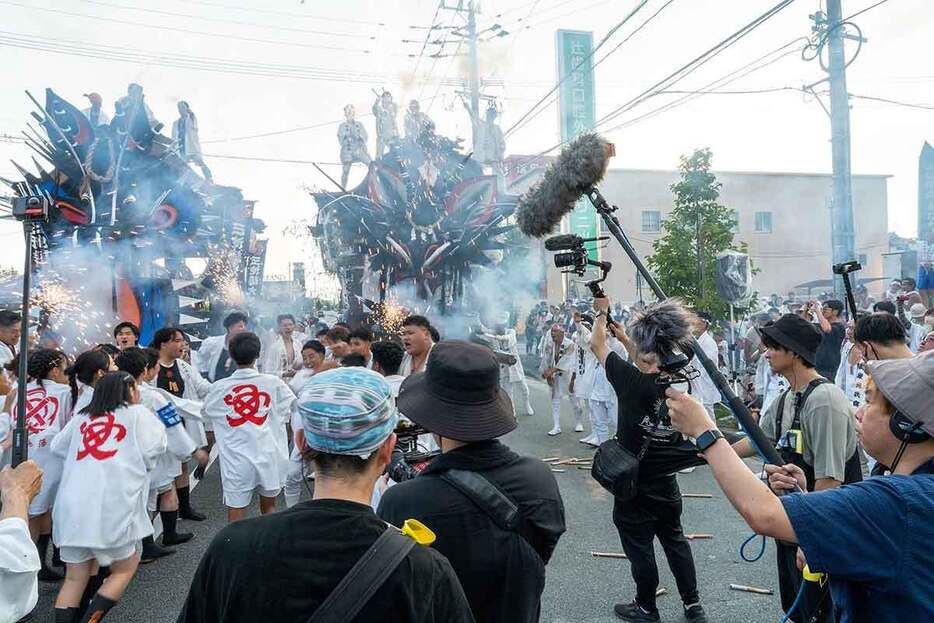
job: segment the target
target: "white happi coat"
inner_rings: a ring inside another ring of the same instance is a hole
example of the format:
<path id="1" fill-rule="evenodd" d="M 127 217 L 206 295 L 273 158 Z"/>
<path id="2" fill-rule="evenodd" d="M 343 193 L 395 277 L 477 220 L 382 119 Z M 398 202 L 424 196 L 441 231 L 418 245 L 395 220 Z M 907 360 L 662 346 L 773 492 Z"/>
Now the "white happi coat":
<path id="1" fill-rule="evenodd" d="M 226 334 L 206 338 L 202 341 L 197 353 L 197 358 L 201 375 L 211 382 L 215 381 L 214 375 L 222 352 L 226 347 Z"/>
<path id="2" fill-rule="evenodd" d="M 581 325 L 571 338 L 575 345 L 574 362 L 572 373 L 576 375 L 573 394 L 575 397 L 589 400 L 593 391 L 596 375 L 597 360 L 590 348 L 591 332 L 586 326 Z"/>
<path id="3" fill-rule="evenodd" d="M 295 395 L 279 377 L 260 373 L 253 368 L 237 369 L 230 377 L 214 384 L 204 403 L 203 416 L 213 423 L 220 464 L 223 489 L 228 492 L 247 492 L 259 487 L 266 490 L 276 490 L 283 486 L 289 465 L 288 443 L 286 427 Z"/>
<path id="4" fill-rule="evenodd" d="M 167 487 L 181 472 L 181 462 L 187 460 L 197 448 L 196 444 L 187 432 L 182 424 L 182 416 L 176 408 L 173 396 L 156 388 L 151 387 L 144 384 L 139 387 L 141 404 L 149 409 L 165 428 L 167 443 L 166 451 L 158 456 L 150 476 L 150 489 L 157 489 Z"/>
<path id="5" fill-rule="evenodd" d="M 552 390 L 552 397 L 568 393 L 568 386 L 571 376 L 575 369 L 575 345 L 573 341 L 565 337 L 556 354 L 555 342 L 550 335 L 546 335 L 547 340 L 541 346 L 541 362 L 539 370 L 541 375 L 547 368 L 558 368 L 559 372 L 553 377 Z"/>
<path id="6" fill-rule="evenodd" d="M 293 346 L 293 356 L 291 361 L 287 360 L 287 353 L 284 341 L 281 334 L 275 333 L 272 337 L 264 346 L 261 367 L 262 371 L 267 374 L 273 374 L 280 377 L 287 371 L 294 370 L 295 365 L 302 366 L 302 349 L 303 343 L 301 334 L 293 333 L 290 338 Z"/>
<path id="7" fill-rule="evenodd" d="M 720 393 L 709 374 L 700 362 L 700 361 L 695 355 L 690 364 L 698 371 L 699 375 L 697 379 L 692 382 L 697 389 L 694 393 L 706 407 L 721 402 L 721 397 Z M 706 330 L 702 335 L 697 338 L 697 342 L 703 350 L 705 354 L 716 366 L 718 361 L 719 349 L 710 331 Z"/>
<path id="8" fill-rule="evenodd" d="M 52 451 L 64 460 L 63 474 L 53 510 L 53 541 L 60 547 L 103 549 L 122 547 L 153 534 L 153 528 L 147 513 L 149 474 L 158 456 L 165 452 L 167 441 L 164 427 L 143 405 L 129 405 L 117 409 L 112 413 L 96 416 L 76 414 L 52 442 Z"/>
<path id="9" fill-rule="evenodd" d="M 306 382 L 315 374 L 314 370 L 307 368 L 303 368 L 298 370 L 292 379 L 287 383 L 293 392 L 297 396 Z"/>
<path id="10" fill-rule="evenodd" d="M 181 359 L 177 359 L 179 372 L 184 383 L 183 399 L 187 401 L 200 401 L 205 399 L 212 387 L 211 383 L 189 364 Z M 184 424 L 186 431 L 199 447 L 207 446 L 207 438 L 205 434 L 205 426 L 202 420 L 201 410 L 194 410 L 182 409 L 176 401 L 176 408 L 183 412 Z M 156 388 L 157 378 L 154 378 L 150 383 L 151 387 Z"/>
<path id="11" fill-rule="evenodd" d="M 514 329 L 508 329 L 502 334 L 495 334 L 490 331 L 485 331 L 483 335 L 487 339 L 491 341 L 494 349 L 511 354 L 516 358 L 516 363 L 511 365 L 500 365 L 500 377 L 501 383 L 514 382 L 522 382 L 524 379 L 524 370 L 519 353 L 516 332 Z"/>
<path id="12" fill-rule="evenodd" d="M 35 461 L 44 473 L 40 492 L 31 502 L 29 508 L 30 516 L 40 515 L 50 509 L 55 498 L 62 472 L 62 461 L 51 452 L 51 444 L 56 435 L 65 427 L 71 416 L 71 387 L 45 379 L 41 385 L 33 380 L 26 385 L 27 413 L 26 423 L 28 443 L 28 458 Z M 11 396 L 13 400 L 11 410 L 10 425 L 14 427 L 18 417 L 17 398 L 15 391 Z"/>

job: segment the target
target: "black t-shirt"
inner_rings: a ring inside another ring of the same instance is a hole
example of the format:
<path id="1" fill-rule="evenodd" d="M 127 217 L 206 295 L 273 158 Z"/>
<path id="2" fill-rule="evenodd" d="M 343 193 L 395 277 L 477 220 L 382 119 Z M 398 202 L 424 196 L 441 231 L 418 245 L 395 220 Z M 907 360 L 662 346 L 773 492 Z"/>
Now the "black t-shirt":
<path id="1" fill-rule="evenodd" d="M 704 464 L 704 460 L 699 458 L 696 446 L 670 425 L 662 387 L 657 384 L 659 374 L 645 374 L 615 353 L 610 353 L 605 364 L 607 379 L 613 387 L 618 399 L 617 437 L 624 447 L 634 454 L 638 454 L 647 435 L 652 438 L 645 455 L 640 463 L 639 478 L 643 480 L 671 474 L 686 467 Z"/>
<path id="2" fill-rule="evenodd" d="M 274 621 L 278 623 L 305 623 L 356 562 L 387 527 L 368 506 L 343 500 L 313 500 L 281 512 L 230 524 L 218 533 L 205 553 L 195 574 L 177 623 L 254 623 L 260 621 Z M 374 594 L 354 620 L 392 623 L 451 622 L 473 622 L 469 605 L 453 570 L 445 558 L 429 547 L 416 545 L 396 570 Z"/>
<path id="3" fill-rule="evenodd" d="M 237 368 L 237 364 L 230 357 L 227 348 L 222 348 L 214 373 L 214 382 L 227 378 L 232 375 Z"/>
<path id="4" fill-rule="evenodd" d="M 170 368 L 160 364 L 157 379 L 157 387 L 164 390 L 173 395 L 179 397 L 183 396 L 185 388 L 185 382 L 181 375 L 177 359 Z"/>
<path id="5" fill-rule="evenodd" d="M 821 340 L 816 353 L 816 368 L 819 374 L 833 383 L 841 358 L 841 350 L 842 344 L 845 338 L 845 328 L 843 323 L 833 322 L 831 325 L 831 332 L 826 333 L 821 330 L 819 324 L 817 327 L 821 334 Z"/>

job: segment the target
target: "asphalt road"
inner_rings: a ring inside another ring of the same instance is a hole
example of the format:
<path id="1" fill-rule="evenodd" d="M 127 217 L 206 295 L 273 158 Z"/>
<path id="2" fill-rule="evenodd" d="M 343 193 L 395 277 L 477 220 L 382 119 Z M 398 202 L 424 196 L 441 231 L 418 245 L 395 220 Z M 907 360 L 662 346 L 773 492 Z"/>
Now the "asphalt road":
<path id="1" fill-rule="evenodd" d="M 564 473 L 555 473 L 564 498 L 568 529 L 559 544 L 548 568 L 547 584 L 543 599 L 542 621 L 549 623 L 592 623 L 617 621 L 612 610 L 613 603 L 631 600 L 635 590 L 626 560 L 591 557 L 590 551 L 622 552 L 611 518 L 612 504 L 610 497 L 590 477 L 588 471 L 566 465 Z M 683 521 L 686 533 L 712 533 L 713 539 L 692 541 L 702 601 L 712 622 L 779 622 L 782 616 L 778 598 L 729 590 L 730 583 L 777 589 L 773 544 L 769 543 L 762 559 L 754 564 L 742 561 L 738 547 L 751 533 L 723 496 L 707 468 L 700 467 L 690 474 L 678 475 L 683 493 L 712 493 L 711 499 L 685 499 Z M 210 518 L 202 523 L 180 522 L 181 529 L 196 533 L 194 540 L 177 548 L 176 554 L 141 568 L 123 598 L 107 619 L 122 623 L 167 623 L 175 621 L 200 557 L 215 533 L 227 523 L 221 501 L 219 476 L 216 464 L 192 493 L 193 504 Z M 584 435 L 573 432 L 573 420 L 567 413 L 562 426 L 565 432 L 554 438 L 545 435 L 550 428 L 550 410 L 545 384 L 531 381 L 532 401 L 537 414 L 531 417 L 520 416 L 520 427 L 503 440 L 520 453 L 542 458 L 555 456 L 584 458 L 592 454 L 577 440 Z M 669 591 L 657 600 L 664 621 L 682 621 L 680 598 L 660 547 L 656 547 L 662 586 Z M 35 622 L 53 621 L 52 607 L 58 584 L 41 584 Z"/>

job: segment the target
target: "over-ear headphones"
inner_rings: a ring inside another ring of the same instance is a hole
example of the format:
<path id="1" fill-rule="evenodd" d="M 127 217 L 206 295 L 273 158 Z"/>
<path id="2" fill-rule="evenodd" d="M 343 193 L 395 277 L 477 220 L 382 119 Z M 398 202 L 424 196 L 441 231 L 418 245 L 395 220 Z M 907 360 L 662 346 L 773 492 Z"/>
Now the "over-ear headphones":
<path id="1" fill-rule="evenodd" d="M 891 417 L 889 422 L 890 430 L 895 437 L 901 441 L 910 444 L 922 443 L 931 437 L 927 433 L 922 427 L 921 424 L 910 421 L 907 417 L 897 410 Z"/>

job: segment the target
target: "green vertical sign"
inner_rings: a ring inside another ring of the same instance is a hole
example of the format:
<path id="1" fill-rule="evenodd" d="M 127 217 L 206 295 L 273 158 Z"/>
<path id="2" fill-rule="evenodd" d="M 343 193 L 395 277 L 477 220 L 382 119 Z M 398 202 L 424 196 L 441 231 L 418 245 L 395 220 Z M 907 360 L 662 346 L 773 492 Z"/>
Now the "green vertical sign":
<path id="1" fill-rule="evenodd" d="M 562 142 L 566 142 L 582 133 L 590 131 L 595 123 L 594 77 L 592 52 L 593 48 L 593 33 L 584 31 L 556 30 L 556 43 L 557 73 L 559 84 L 559 123 Z M 592 238 L 598 236 L 597 216 L 590 202 L 583 197 L 569 216 L 569 231 L 585 238 Z M 586 245 L 591 252 L 596 251 L 596 243 Z"/>

